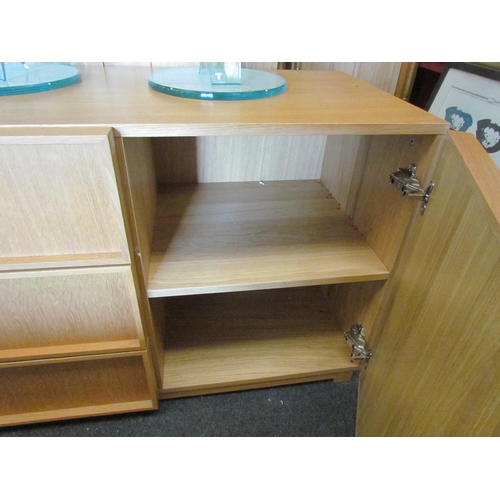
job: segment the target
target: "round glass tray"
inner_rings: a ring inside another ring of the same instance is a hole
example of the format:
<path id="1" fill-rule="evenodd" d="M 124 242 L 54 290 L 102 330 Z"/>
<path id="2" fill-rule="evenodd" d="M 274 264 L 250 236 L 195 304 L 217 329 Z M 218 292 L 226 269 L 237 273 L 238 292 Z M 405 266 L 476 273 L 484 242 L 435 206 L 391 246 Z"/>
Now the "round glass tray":
<path id="1" fill-rule="evenodd" d="M 58 89 L 72 85 L 80 81 L 80 73 L 76 68 L 66 65 L 51 63 L 1 63 L 0 68 L 0 96 L 27 94 L 41 92 Z"/>
<path id="2" fill-rule="evenodd" d="M 195 99 L 210 100 L 224 100 L 229 101 L 259 99 L 278 95 L 286 91 L 286 80 L 276 74 L 250 69 L 241 69 L 241 84 L 212 84 L 209 73 L 205 71 L 200 71 L 198 67 L 188 67 L 184 68 L 171 68 L 152 73 L 148 80 L 149 86 L 156 91 L 173 96 Z"/>

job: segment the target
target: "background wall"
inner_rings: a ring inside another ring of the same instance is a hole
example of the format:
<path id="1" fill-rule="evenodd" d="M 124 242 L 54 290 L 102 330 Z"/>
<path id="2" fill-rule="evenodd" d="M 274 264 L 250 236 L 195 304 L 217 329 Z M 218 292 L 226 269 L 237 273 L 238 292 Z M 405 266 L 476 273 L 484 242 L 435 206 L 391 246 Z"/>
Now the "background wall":
<path id="1" fill-rule="evenodd" d="M 334 70 L 344 72 L 369 83 L 389 93 L 394 94 L 396 89 L 401 69 L 402 62 L 304 62 L 300 63 L 300 70 Z"/>
<path id="2" fill-rule="evenodd" d="M 268 62 L 243 62 L 242 66 L 246 68 L 265 70 L 274 70 L 286 64 L 290 64 L 302 70 L 323 70 L 328 71 L 335 70 L 344 72 L 367 82 L 389 93 L 394 94 L 396 90 L 403 63 L 399 62 L 306 62 L 290 63 Z M 199 64 L 196 62 L 87 62 L 69 62 L 68 64 L 79 66 L 93 65 L 106 66 L 128 65 L 131 66 L 148 66 L 154 71 L 167 67 L 192 66 Z"/>

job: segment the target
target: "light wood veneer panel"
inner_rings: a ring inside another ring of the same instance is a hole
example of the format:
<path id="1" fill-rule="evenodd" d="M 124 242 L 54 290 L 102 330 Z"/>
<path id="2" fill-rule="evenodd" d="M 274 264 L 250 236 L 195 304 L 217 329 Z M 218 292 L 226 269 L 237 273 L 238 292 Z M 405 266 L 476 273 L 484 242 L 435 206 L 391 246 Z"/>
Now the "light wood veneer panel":
<path id="1" fill-rule="evenodd" d="M 10 359 L 14 355 L 18 358 L 23 356 L 50 355 L 68 353 L 93 348 L 87 344 L 102 342 L 115 343 L 108 347 L 126 349 L 144 347 L 144 339 L 131 270 L 127 267 L 112 267 L 110 268 L 93 268 L 82 270 L 71 270 L 13 273 L 0 273 L 0 359 Z"/>
<path id="2" fill-rule="evenodd" d="M 0 250 L 0 270 L 88 265 L 130 262 L 116 181 L 111 131 L 107 130 L 68 133 L 62 136 L 35 134 L 22 137 L 0 135 L 0 239 L 2 243 Z"/>
<path id="3" fill-rule="evenodd" d="M 265 385 L 271 381 L 275 385 L 331 378 L 337 372 L 359 370 L 359 366 L 350 361 L 350 348 L 337 327 L 329 306 L 329 299 L 324 287 L 308 287 L 295 289 L 249 292 L 168 298 L 166 302 L 166 315 L 164 384 L 159 397 L 172 397 L 198 393 L 217 392 Z"/>
<path id="4" fill-rule="evenodd" d="M 283 94 L 271 98 L 249 101 L 220 102 L 185 99 L 166 95 L 152 90 L 147 82 L 152 69 L 137 67 L 81 67 L 82 83 L 53 92 L 20 96 L 4 96 L 1 103 L 0 126 L 24 126 L 29 125 L 52 126 L 112 126 L 120 136 L 139 137 L 242 135 L 254 135 L 403 134 L 444 134 L 449 127 L 448 123 L 366 83 L 341 72 L 331 71 L 278 71 L 287 81 L 287 89 Z"/>
<path id="5" fill-rule="evenodd" d="M 159 194 L 147 295 L 153 297 L 302 286 L 335 283 L 387 279 L 388 271 L 346 216 L 321 181 L 300 181 L 257 183 L 217 183 L 171 187 L 163 186 Z"/>
<path id="6" fill-rule="evenodd" d="M 238 136 L 232 137 L 209 137 L 157 138 L 154 141 L 159 183 L 188 183 L 257 181 L 315 179 L 320 177 L 322 163 L 326 140 L 325 136 Z"/>
<path id="7" fill-rule="evenodd" d="M 442 144 L 443 136 L 426 136 L 411 138 L 403 136 L 370 137 L 365 168 L 360 171 L 360 178 L 352 183 L 347 211 L 367 241 L 389 270 L 392 269 L 411 218 L 421 208 L 421 200 L 414 198 L 403 199 L 402 193 L 389 183 L 389 175 L 401 168 L 408 168 L 411 162 L 417 166 L 417 176 L 423 189 L 426 189 L 432 180 L 432 176 Z M 352 205 L 352 216 L 350 209 Z"/>
<path id="8" fill-rule="evenodd" d="M 130 195 L 132 224 L 131 237 L 135 251 L 139 258 L 142 274 L 148 276 L 151 245 L 153 237 L 154 222 L 156 206 L 156 174 L 153 148 L 151 139 L 145 138 L 117 138 L 117 149 L 124 165 L 127 178 L 127 189 Z"/>

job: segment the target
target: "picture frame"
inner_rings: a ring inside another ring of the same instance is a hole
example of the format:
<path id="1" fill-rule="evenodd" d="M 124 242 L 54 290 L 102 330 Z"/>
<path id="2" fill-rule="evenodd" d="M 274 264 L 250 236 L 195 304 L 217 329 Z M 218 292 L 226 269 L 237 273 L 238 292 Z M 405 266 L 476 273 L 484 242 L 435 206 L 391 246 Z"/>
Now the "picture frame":
<path id="1" fill-rule="evenodd" d="M 449 122 L 452 129 L 467 132 L 474 134 L 496 164 L 500 169 L 500 70 L 491 67 L 468 63 L 448 63 L 445 68 L 426 106 L 427 111 Z"/>

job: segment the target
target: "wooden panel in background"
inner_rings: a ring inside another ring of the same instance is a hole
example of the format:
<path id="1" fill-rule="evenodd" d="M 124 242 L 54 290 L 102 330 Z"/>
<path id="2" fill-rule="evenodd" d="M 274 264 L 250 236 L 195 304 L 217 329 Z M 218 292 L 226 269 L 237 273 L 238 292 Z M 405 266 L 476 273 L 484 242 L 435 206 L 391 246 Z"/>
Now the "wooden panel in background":
<path id="1" fill-rule="evenodd" d="M 401 65 L 401 69 L 394 95 L 406 101 L 409 101 L 418 68 L 418 63 L 414 62 L 402 62 Z"/>
<path id="2" fill-rule="evenodd" d="M 301 70 L 314 70 L 337 71 L 341 71 L 355 77 L 367 82 L 391 94 L 395 93 L 401 69 L 401 62 L 300 62 Z"/>
<path id="3" fill-rule="evenodd" d="M 165 68 L 185 67 L 198 66 L 199 62 L 68 62 L 67 64 L 74 66 L 102 66 L 106 67 L 121 66 L 143 66 L 150 67 L 152 71 L 158 71 Z M 262 70 L 275 70 L 278 66 L 278 62 L 242 62 L 242 67 L 244 68 Z"/>
<path id="4" fill-rule="evenodd" d="M 222 137 L 178 138 L 156 138 L 154 142 L 158 183 L 228 182 L 315 179 L 319 178 L 326 140 L 324 136 L 245 136 Z"/>
<path id="5" fill-rule="evenodd" d="M 361 182 L 363 169 L 366 162 L 366 158 L 369 142 L 369 137 L 365 136 L 328 136 L 326 143 L 322 170 L 321 173 L 321 179 L 337 201 L 351 218 L 353 214 L 353 198 L 349 196 L 351 192 L 356 192 Z"/>
<path id="6" fill-rule="evenodd" d="M 185 67 L 198 66 L 200 62 L 151 62 L 151 66 L 153 71 L 157 71 L 164 68 L 175 67 Z M 278 62 L 242 62 L 242 68 L 253 69 L 264 71 L 276 70 L 278 66 Z"/>

